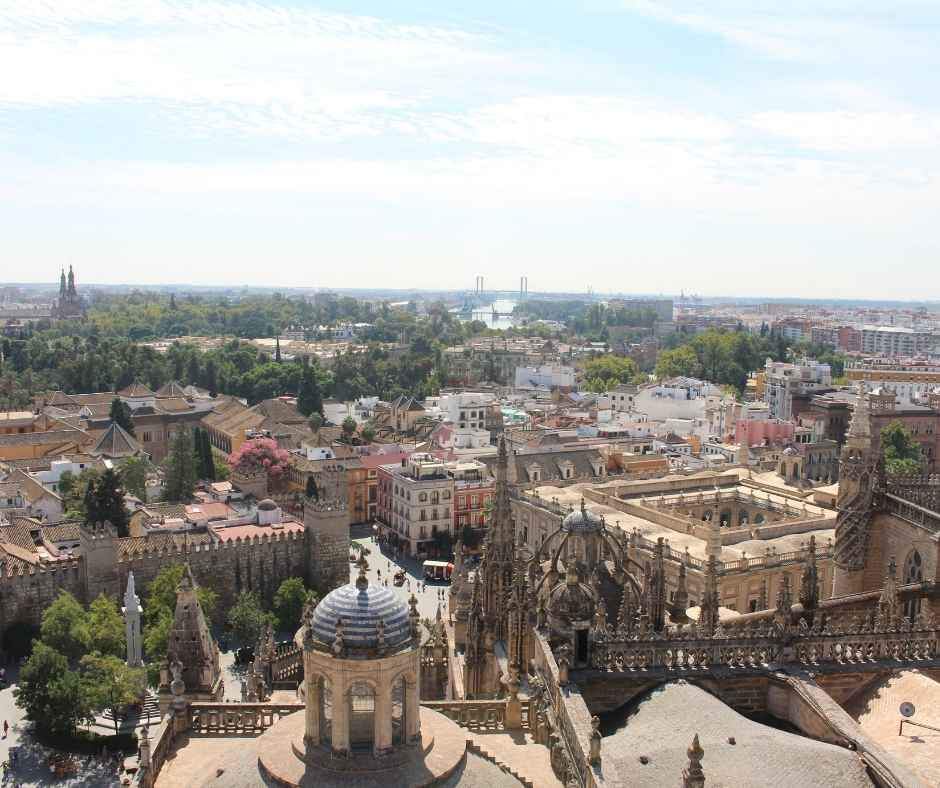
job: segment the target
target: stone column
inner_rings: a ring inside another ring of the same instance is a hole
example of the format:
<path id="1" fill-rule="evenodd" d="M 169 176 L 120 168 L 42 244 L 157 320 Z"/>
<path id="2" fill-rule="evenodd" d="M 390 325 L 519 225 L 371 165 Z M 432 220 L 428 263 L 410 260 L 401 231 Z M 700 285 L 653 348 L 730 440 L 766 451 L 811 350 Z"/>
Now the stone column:
<path id="1" fill-rule="evenodd" d="M 406 677 L 404 686 L 405 700 L 406 741 L 409 743 L 420 738 L 420 711 L 419 684 L 416 676 L 412 678 Z"/>
<path id="2" fill-rule="evenodd" d="M 320 683 L 320 677 L 308 673 L 308 677 L 305 679 L 306 689 L 305 724 L 305 740 L 309 743 L 314 745 L 319 744 L 320 736 L 320 708 L 321 704 Z"/>
<path id="3" fill-rule="evenodd" d="M 332 731 L 331 744 L 334 752 L 343 753 L 348 753 L 350 749 L 349 724 L 349 701 L 348 692 L 349 688 L 344 677 L 336 676 L 332 686 Z"/>
<path id="4" fill-rule="evenodd" d="M 386 681 L 381 686 L 377 687 L 375 695 L 374 722 L 374 752 L 379 755 L 392 748 L 392 686 Z"/>

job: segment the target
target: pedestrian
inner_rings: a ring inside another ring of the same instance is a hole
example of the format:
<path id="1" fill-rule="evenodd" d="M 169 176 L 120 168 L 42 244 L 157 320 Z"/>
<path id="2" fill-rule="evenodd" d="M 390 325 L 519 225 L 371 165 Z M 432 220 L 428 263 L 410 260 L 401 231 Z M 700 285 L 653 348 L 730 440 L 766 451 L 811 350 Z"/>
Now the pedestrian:
<path id="1" fill-rule="evenodd" d="M 8 721 L 4 720 L 3 729 L 3 738 L 7 738 L 9 727 Z"/>

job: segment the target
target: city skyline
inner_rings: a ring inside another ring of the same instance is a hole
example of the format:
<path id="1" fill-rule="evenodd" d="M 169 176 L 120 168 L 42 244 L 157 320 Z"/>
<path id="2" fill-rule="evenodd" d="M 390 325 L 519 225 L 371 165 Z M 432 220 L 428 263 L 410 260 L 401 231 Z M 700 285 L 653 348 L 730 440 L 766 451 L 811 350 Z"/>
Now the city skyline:
<path id="1" fill-rule="evenodd" d="M 483 2 L 467 15 L 423 4 L 264 2 L 179 3 L 98 1 L 62 11 L 36 3 L 0 3 L 0 63 L 13 78 L 0 85 L 0 185 L 3 280 L 56 281 L 61 266 L 76 265 L 83 283 L 291 286 L 464 289 L 477 273 L 507 289 L 528 274 L 532 291 L 674 293 L 735 296 L 930 299 L 938 245 L 932 223 L 938 194 L 940 114 L 930 76 L 939 59 L 930 37 L 940 18 L 931 4 L 909 0 L 886 9 L 871 3 L 789 4 L 786 9 L 734 0 L 703 5 L 685 0 L 541 4 L 538 12 Z"/>

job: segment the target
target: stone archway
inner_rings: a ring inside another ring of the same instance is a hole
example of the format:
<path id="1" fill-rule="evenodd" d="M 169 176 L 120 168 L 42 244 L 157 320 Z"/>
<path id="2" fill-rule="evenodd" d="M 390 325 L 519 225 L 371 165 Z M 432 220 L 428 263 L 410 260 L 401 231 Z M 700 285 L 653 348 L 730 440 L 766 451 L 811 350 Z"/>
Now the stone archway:
<path id="1" fill-rule="evenodd" d="M 375 691 L 370 683 L 363 681 L 356 681 L 349 688 L 347 693 L 348 713 L 349 743 L 351 751 L 369 752 L 373 751 L 375 740 L 375 721 L 376 699 Z"/>

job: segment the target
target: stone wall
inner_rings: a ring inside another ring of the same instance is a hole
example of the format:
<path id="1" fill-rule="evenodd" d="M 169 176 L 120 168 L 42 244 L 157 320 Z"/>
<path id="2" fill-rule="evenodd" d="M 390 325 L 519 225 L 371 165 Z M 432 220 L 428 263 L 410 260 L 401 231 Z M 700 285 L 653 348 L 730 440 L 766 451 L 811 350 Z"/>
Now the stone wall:
<path id="1" fill-rule="evenodd" d="M 116 567 L 120 588 L 126 585 L 128 572 L 133 571 L 139 593 L 145 595 L 149 584 L 163 568 L 174 563 L 189 563 L 197 583 L 213 589 L 219 596 L 219 607 L 229 607 L 241 591 L 255 591 L 266 601 L 270 601 L 281 582 L 290 577 L 305 577 L 307 573 L 306 558 L 306 541 L 302 535 L 285 533 L 274 536 L 195 546 L 180 550 L 154 551 L 141 556 L 118 560 Z M 92 597 L 98 595 L 93 582 L 88 585 Z"/>

